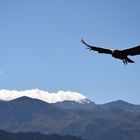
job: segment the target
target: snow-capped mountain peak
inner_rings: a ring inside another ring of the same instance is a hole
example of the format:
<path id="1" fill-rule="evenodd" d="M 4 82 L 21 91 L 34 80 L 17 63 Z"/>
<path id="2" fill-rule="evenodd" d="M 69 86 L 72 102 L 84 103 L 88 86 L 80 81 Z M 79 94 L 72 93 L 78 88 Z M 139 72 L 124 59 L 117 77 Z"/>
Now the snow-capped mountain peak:
<path id="1" fill-rule="evenodd" d="M 65 101 L 75 101 L 81 103 L 87 103 L 90 101 L 82 94 L 77 92 L 67 91 L 59 91 L 55 93 L 51 93 L 47 91 L 43 91 L 38 89 L 25 90 L 21 91 L 15 90 L 11 90 L 1 89 L 0 92 L 0 100 L 9 101 L 20 97 L 25 96 L 32 98 L 38 99 L 44 101 L 48 103 L 53 103 Z"/>

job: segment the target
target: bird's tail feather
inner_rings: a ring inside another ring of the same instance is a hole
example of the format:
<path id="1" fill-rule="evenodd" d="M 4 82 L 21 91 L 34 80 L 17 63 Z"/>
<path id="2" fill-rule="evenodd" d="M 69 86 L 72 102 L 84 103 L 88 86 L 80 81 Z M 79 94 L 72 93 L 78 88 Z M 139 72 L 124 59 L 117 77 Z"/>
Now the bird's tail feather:
<path id="1" fill-rule="evenodd" d="M 135 63 L 135 62 L 131 60 L 131 59 L 127 57 L 126 60 L 130 63 Z"/>

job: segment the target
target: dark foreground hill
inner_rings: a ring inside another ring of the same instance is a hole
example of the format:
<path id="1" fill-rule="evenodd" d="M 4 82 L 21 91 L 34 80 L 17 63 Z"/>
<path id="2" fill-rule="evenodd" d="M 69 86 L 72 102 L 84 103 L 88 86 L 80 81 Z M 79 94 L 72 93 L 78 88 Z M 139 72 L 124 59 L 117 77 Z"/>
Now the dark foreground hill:
<path id="1" fill-rule="evenodd" d="M 48 135 L 44 135 L 40 133 L 37 132 L 31 133 L 32 132 L 28 133 L 30 132 L 26 133 L 22 132 L 18 133 L 12 133 L 0 130 L 0 140 L 83 140 L 83 139 L 78 137 L 72 136 L 66 135 L 68 136 L 63 136 L 56 134 Z"/>
<path id="2" fill-rule="evenodd" d="M 101 105 L 97 105 L 92 103 L 84 107 L 84 104 L 80 105 L 76 104 L 76 106 L 72 106 L 75 104 L 69 102 L 64 104 L 64 106 L 61 102 L 61 106 L 57 104 L 49 104 L 45 102 L 36 99 L 32 99 L 27 97 L 23 97 L 10 101 L 0 101 L 0 129 L 12 132 L 39 132 L 45 134 L 52 134 L 69 135 L 81 137 L 87 140 L 140 140 L 140 110 L 139 106 L 134 105 L 126 103 L 127 102 L 118 101 L 107 104 Z"/>

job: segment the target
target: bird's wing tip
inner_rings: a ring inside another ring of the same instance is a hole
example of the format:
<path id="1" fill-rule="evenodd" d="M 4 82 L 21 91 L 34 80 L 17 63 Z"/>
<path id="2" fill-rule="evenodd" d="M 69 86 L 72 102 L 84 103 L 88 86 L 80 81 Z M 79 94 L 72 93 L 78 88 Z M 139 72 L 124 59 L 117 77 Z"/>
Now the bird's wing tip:
<path id="1" fill-rule="evenodd" d="M 83 39 L 81 39 L 81 42 L 86 45 L 87 45 Z"/>
<path id="2" fill-rule="evenodd" d="M 84 40 L 81 38 L 82 39 L 80 40 L 83 44 Z"/>

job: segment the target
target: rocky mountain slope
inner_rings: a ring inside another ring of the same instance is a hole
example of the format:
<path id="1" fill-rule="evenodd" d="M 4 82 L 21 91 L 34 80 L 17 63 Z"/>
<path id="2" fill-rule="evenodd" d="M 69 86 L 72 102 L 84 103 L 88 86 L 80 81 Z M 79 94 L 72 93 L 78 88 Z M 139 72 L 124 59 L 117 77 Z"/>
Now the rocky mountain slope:
<path id="1" fill-rule="evenodd" d="M 46 135 L 36 132 L 32 133 L 34 132 L 30 133 L 32 132 L 25 133 L 25 132 L 16 133 L 12 133 L 0 130 L 0 139 L 3 140 L 83 140 L 83 139 L 79 137 L 69 136 L 70 135 L 65 136 L 57 135 L 59 134 Z"/>
<path id="2" fill-rule="evenodd" d="M 9 101 L 0 101 L 0 129 L 12 132 L 40 132 L 46 134 L 55 134 L 53 133 L 64 135 L 80 136 L 85 139 L 90 140 L 113 140 L 111 139 L 120 140 L 125 140 L 123 139 L 131 140 L 135 140 L 140 139 L 140 109 L 138 105 L 136 110 L 133 104 L 130 111 L 127 106 L 128 105 L 127 101 L 120 105 L 120 101 L 110 103 L 101 105 L 97 105 L 93 102 L 83 103 L 79 103 L 72 101 L 68 101 L 61 102 L 61 105 L 57 103 L 51 104 L 45 102 L 37 99 L 33 99 L 28 97 L 22 97 Z M 67 102 L 70 106 L 68 104 L 66 108 Z"/>

